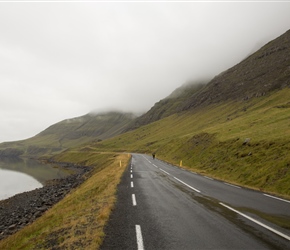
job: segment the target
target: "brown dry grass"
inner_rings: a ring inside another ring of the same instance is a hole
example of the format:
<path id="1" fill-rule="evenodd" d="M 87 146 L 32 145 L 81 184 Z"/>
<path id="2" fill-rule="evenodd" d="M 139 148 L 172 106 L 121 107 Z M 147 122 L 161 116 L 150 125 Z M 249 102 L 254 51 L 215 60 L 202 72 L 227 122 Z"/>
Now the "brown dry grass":
<path id="1" fill-rule="evenodd" d="M 90 152 L 79 154 L 79 152 L 69 152 L 70 155 L 74 154 L 74 162 L 78 163 L 87 161 L 96 167 L 92 174 L 80 187 L 73 191 L 36 221 L 17 233 L 0 242 L 0 249 L 98 249 L 102 242 L 104 235 L 103 229 L 108 219 L 116 200 L 115 196 L 118 183 L 130 159 L 130 155 L 126 154 L 115 154 L 111 153 L 105 154 L 98 154 Z M 68 156 L 66 155 L 59 156 L 59 160 L 64 159 Z M 120 160 L 122 163 L 120 167 Z"/>

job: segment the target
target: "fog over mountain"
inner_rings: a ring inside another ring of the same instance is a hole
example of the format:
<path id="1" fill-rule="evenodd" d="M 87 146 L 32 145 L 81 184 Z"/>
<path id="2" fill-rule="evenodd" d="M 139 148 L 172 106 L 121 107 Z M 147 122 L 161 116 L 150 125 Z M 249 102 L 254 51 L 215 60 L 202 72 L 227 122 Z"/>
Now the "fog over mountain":
<path id="1" fill-rule="evenodd" d="M 18 2 L 0 2 L 0 113 L 1 117 L 0 130 L 0 142 L 23 139 L 34 135 L 55 123 L 65 119 L 83 115 L 91 111 L 97 112 L 113 110 L 119 110 L 139 113 L 147 111 L 157 102 L 167 96 L 185 82 L 211 78 L 239 62 L 269 41 L 277 37 L 290 28 L 290 3 L 282 2 L 213 2 L 209 3 L 191 2 L 182 3 L 174 2 L 69 2 Z"/>

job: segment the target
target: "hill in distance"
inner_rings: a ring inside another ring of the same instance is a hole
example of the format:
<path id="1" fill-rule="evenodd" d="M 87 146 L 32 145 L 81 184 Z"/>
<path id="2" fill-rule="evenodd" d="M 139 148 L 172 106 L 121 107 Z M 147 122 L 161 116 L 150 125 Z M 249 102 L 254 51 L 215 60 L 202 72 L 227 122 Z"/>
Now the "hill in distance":
<path id="1" fill-rule="evenodd" d="M 40 133 L 33 137 L 25 140 L 13 142 L 8 142 L 0 144 L 0 156 L 39 156 L 46 154 L 56 153 L 61 151 L 70 147 L 75 147 L 84 143 L 87 143 L 91 141 L 100 141 L 117 135 L 121 133 L 126 129 L 126 125 L 137 117 L 133 113 L 110 112 L 97 114 L 90 113 L 83 116 L 64 120 L 49 127 Z"/>

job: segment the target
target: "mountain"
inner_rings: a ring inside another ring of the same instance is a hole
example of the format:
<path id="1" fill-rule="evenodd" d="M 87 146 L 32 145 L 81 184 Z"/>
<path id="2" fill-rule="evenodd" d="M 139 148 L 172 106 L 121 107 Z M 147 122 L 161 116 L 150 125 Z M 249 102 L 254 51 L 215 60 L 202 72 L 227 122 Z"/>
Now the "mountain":
<path id="1" fill-rule="evenodd" d="M 61 147 L 69 144 L 73 141 L 84 140 L 103 140 L 114 136 L 122 133 L 127 124 L 135 118 L 137 117 L 131 113 L 110 112 L 98 114 L 90 113 L 86 115 L 79 117 L 65 120 L 51 126 L 36 136 L 37 137 L 56 136 Z"/>
<path id="2" fill-rule="evenodd" d="M 290 87 L 290 29 L 288 31 L 276 39 L 269 42 L 260 49 L 233 67 L 221 73 L 209 82 L 206 87 L 195 93 L 189 98 L 185 100 L 181 110 L 183 111 L 208 105 L 232 100 L 237 101 L 245 101 L 249 99 L 266 95 L 274 91 L 282 89 L 286 87 Z"/>
<path id="3" fill-rule="evenodd" d="M 270 42 L 235 66 L 219 74 L 206 84 L 206 81 L 194 82 L 188 83 L 175 90 L 172 94 L 156 103 L 148 112 L 137 118 L 129 125 L 128 131 L 164 118 L 176 113 L 180 113 L 184 111 L 198 109 L 209 105 L 222 103 L 229 101 L 246 101 L 250 99 L 263 96 L 274 91 L 282 89 L 286 87 L 290 87 L 290 29 L 287 32 Z"/>
<path id="4" fill-rule="evenodd" d="M 127 131 L 135 129 L 142 126 L 164 118 L 176 113 L 180 110 L 183 106 L 184 101 L 188 99 L 193 95 L 199 91 L 206 85 L 206 81 L 197 81 L 191 82 L 186 83 L 172 92 L 169 96 L 163 99 L 158 102 L 147 112 L 141 116 L 132 121 L 128 126 Z"/>
<path id="5" fill-rule="evenodd" d="M 35 136 L 26 140 L 12 142 L 8 142 L 0 144 L 0 156 L 21 156 L 19 155 L 37 156 L 50 153 L 56 153 L 68 148 L 76 146 L 93 141 L 100 141 L 117 135 L 123 132 L 131 121 L 137 117 L 131 113 L 111 112 L 98 114 L 90 113 L 83 116 L 64 120 L 49 127 Z"/>

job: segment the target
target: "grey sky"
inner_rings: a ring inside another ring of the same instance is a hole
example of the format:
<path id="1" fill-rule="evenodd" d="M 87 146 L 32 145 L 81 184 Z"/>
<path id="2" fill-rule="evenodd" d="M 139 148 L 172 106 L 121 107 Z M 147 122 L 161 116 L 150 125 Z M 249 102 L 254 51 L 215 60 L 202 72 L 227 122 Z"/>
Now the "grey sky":
<path id="1" fill-rule="evenodd" d="M 57 3 L 53 2 L 19 3 L 0 2 L 0 113 L 1 117 L 0 130 L 0 142 L 27 138 L 33 136 L 54 123 L 64 119 L 83 115 L 93 110 L 103 111 L 113 109 L 136 112 L 147 111 L 154 103 L 167 96 L 175 89 L 187 81 L 212 77 L 237 63 L 263 45 L 290 29 L 290 3 L 276 2 L 265 2 L 237 3 L 215 2 L 208 3 L 194 2 L 99 2 Z"/>

